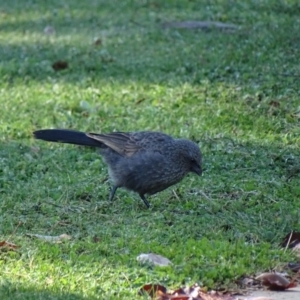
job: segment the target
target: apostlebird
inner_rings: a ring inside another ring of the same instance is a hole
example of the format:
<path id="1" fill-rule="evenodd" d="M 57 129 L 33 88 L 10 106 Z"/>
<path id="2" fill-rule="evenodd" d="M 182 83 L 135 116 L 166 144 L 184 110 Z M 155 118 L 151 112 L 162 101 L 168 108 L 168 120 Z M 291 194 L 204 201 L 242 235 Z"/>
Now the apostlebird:
<path id="1" fill-rule="evenodd" d="M 113 200 L 116 190 L 121 187 L 137 192 L 147 207 L 151 206 L 144 195 L 151 195 L 161 191 L 179 182 L 190 172 L 194 172 L 200 176 L 202 172 L 201 166 L 202 158 L 199 146 L 195 143 L 186 139 L 177 139 L 163 133 L 146 131 L 136 132 L 116 132 L 105 134 L 86 133 L 72 130 L 58 129 L 46 129 L 34 131 L 34 138 L 48 141 L 66 143 L 96 147 L 100 148 L 100 153 L 107 164 L 112 186 L 109 199 Z"/>

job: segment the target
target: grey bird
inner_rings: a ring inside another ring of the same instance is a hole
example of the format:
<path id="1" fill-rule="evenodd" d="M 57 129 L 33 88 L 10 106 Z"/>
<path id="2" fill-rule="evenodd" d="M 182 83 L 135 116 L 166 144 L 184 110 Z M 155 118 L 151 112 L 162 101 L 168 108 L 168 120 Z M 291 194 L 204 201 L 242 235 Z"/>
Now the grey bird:
<path id="1" fill-rule="evenodd" d="M 113 200 L 116 190 L 121 187 L 137 192 L 148 208 L 150 204 L 144 195 L 151 195 L 161 191 L 179 182 L 190 172 L 195 173 L 201 177 L 202 171 L 201 167 L 202 161 L 202 156 L 198 145 L 190 140 L 184 139 L 176 139 L 163 133 L 146 131 L 136 132 L 115 132 L 107 134 L 86 133 L 78 131 L 61 129 L 45 129 L 33 132 L 35 138 L 47 141 L 75 144 L 79 145 L 96 147 L 100 148 L 100 153 L 107 164 L 112 186 L 109 199 Z"/>

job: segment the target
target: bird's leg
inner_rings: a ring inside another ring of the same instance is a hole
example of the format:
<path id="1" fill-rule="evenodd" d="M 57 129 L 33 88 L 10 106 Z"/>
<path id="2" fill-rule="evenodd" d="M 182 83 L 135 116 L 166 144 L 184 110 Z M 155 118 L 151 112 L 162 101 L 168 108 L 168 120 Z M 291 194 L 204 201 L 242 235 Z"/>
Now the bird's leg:
<path id="1" fill-rule="evenodd" d="M 150 204 L 145 197 L 144 194 L 140 194 L 140 196 L 143 201 L 147 207 L 148 208 L 150 208 L 151 205 Z"/>
<path id="2" fill-rule="evenodd" d="M 118 188 L 117 186 L 113 186 L 111 189 L 109 197 L 109 201 L 112 201 L 114 197 L 115 193 Z"/>

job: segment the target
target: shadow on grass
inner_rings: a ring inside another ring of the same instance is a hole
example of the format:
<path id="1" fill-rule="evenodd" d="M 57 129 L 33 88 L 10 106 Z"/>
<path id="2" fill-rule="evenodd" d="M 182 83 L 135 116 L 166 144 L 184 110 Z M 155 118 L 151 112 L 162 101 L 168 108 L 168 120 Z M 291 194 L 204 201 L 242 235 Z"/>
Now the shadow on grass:
<path id="1" fill-rule="evenodd" d="M 7 282 L 2 282 L 0 285 L 0 291 L 1 299 L 4 300 L 14 299 L 15 300 L 30 300 L 34 299 L 39 300 L 37 299 L 46 300 L 74 300 L 93 299 L 97 299 L 93 297 L 86 297 L 82 296 L 77 293 L 60 291 L 51 291 L 51 288 L 39 289 L 33 286 L 32 287 L 28 287 L 23 284 L 19 283 Z"/>
<path id="2" fill-rule="evenodd" d="M 128 2 L 122 5 L 105 1 L 82 5 L 78 1 L 74 7 L 69 7 L 58 2 L 54 5 L 37 5 L 33 2 L 27 1 L 25 17 L 19 21 L 14 18 L 20 11 L 20 6 L 16 3 L 10 8 L 6 18 L 13 21 L 2 21 L 1 27 L 3 36 L 0 46 L 1 65 L 0 76 L 10 84 L 20 80 L 25 83 L 29 81 L 50 82 L 58 80 L 75 83 L 87 80 L 93 81 L 108 80 L 147 82 L 151 83 L 172 82 L 176 84 L 186 82 L 197 84 L 204 79 L 229 82 L 242 83 L 250 79 L 256 82 L 262 80 L 259 75 L 264 74 L 263 81 L 276 73 L 277 62 L 271 62 L 272 57 L 258 61 L 256 55 L 264 56 L 273 51 L 276 43 L 276 52 L 285 54 L 285 62 L 296 63 L 298 58 L 287 53 L 288 48 L 296 48 L 292 31 L 298 30 L 288 23 L 285 27 L 276 28 L 276 33 L 272 28 L 264 27 L 258 34 L 255 28 L 250 32 L 239 31 L 232 33 L 220 32 L 213 30 L 208 32 L 184 30 L 163 30 L 160 24 L 170 18 L 176 19 L 176 10 L 179 3 L 170 6 L 158 5 L 158 7 Z M 59 72 L 52 70 L 52 64 L 59 60 L 68 61 L 69 68 Z M 48 36 L 42 31 L 50 24 L 58 32 L 52 36 Z M 192 5 L 186 9 L 181 17 L 193 15 Z M 100 46 L 94 45 L 93 38 L 101 38 Z M 199 12 L 205 15 L 205 6 L 199 5 Z M 258 7 L 256 14 L 261 17 L 260 12 Z M 237 12 L 232 10 L 232 19 Z M 280 37 L 277 41 L 272 34 Z M 273 70 L 268 69 L 273 64 Z M 220 5 L 221 10 L 226 9 Z M 269 39 L 263 38 L 265 34 Z"/>

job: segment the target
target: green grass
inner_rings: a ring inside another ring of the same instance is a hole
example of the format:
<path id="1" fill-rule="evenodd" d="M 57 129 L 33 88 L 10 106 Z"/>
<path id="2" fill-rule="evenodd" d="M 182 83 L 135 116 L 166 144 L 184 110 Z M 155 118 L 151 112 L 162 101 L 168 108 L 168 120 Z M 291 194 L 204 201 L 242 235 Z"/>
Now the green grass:
<path id="1" fill-rule="evenodd" d="M 299 5 L 297 0 L 265 1 L 129 1 L 59 1 L 11 0 L 0 3 L 0 106 L 0 240 L 8 239 L 21 247 L 16 251 L 0 251 L 0 299 L 135 299 L 139 288 L 145 283 L 162 283 L 170 288 L 195 282 L 213 288 L 232 285 L 243 275 L 281 267 L 293 257 L 277 245 L 290 230 L 300 230 L 300 190 L 299 186 L 300 156 L 299 38 Z M 189 176 L 181 183 L 149 199 L 153 206 L 148 211 L 137 195 L 120 189 L 113 204 L 108 202 L 109 185 L 106 168 L 96 150 L 66 145 L 41 142 L 32 139 L 32 131 L 41 128 L 69 128 L 95 132 L 155 130 L 197 141 L 202 149 L 205 171 L 203 177 Z M 211 20 L 236 24 L 240 28 L 233 32 L 213 30 L 163 29 L 161 23 L 175 20 Z M 139 265 L 135 256 L 149 252 L 164 255 L 175 264 L 171 267 L 161 268 Z M 69 234 L 73 238 L 60 244 L 51 244 L 26 236 L 33 233 L 47 235 Z M 58 60 L 68 61 L 70 68 L 56 73 L 50 65 Z M 44 35 L 45 26 L 55 27 L 56 35 Z M 102 45 L 93 45 L 96 38 L 101 38 Z"/>

